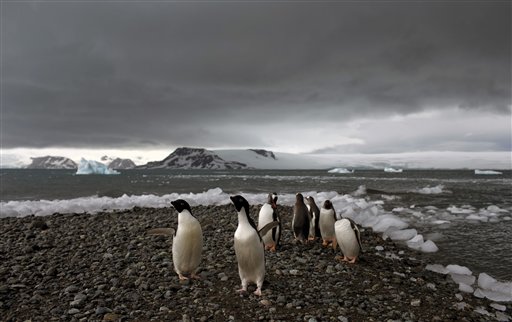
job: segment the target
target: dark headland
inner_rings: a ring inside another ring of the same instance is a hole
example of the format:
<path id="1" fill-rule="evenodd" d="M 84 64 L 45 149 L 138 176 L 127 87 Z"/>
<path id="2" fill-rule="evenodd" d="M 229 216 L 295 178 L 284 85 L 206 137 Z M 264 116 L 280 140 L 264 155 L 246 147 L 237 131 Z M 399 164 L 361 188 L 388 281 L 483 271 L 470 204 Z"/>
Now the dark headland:
<path id="1" fill-rule="evenodd" d="M 502 312 L 495 309 L 491 301 L 460 292 L 450 277 L 425 270 L 426 263 L 420 254 L 383 238 L 366 228 L 362 233 L 364 253 L 356 266 L 335 261 L 332 249 L 322 248 L 320 242 L 308 245 L 293 244 L 290 228 L 291 207 L 278 207 L 284 223 L 283 244 L 278 253 L 266 253 L 267 274 L 261 298 L 251 294 L 255 287 L 249 287 L 250 294 L 239 295 L 240 282 L 233 245 L 233 236 L 238 222 L 233 206 L 193 206 L 193 213 L 202 223 L 205 242 L 200 270 L 201 280 L 180 282 L 173 269 L 170 247 L 172 238 L 146 235 L 146 231 L 151 228 L 176 226 L 177 214 L 173 208 L 135 208 L 131 210 L 96 214 L 56 214 L 46 217 L 0 218 L 0 321 L 219 321 L 430 321 L 487 321 L 506 320 L 512 309 L 511 303 L 502 304 L 506 311 Z M 257 216 L 257 207 L 251 207 L 253 218 Z M 487 311 L 489 315 L 474 311 Z"/>

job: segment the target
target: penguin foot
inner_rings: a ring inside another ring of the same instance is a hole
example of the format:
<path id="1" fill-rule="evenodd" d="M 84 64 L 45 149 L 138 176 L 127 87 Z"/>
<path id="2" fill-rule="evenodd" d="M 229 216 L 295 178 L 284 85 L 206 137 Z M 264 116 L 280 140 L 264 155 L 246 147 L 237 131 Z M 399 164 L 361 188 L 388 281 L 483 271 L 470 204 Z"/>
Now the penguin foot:
<path id="1" fill-rule="evenodd" d="M 247 292 L 246 288 L 242 288 L 238 290 L 237 289 L 237 293 L 243 293 Z"/>
<path id="2" fill-rule="evenodd" d="M 258 296 L 261 296 L 262 294 L 261 288 L 257 288 L 256 291 L 255 291 L 252 293 Z"/>
<path id="3" fill-rule="evenodd" d="M 357 259 L 357 257 L 355 257 L 351 259 L 347 257 L 346 261 L 351 264 L 355 264 L 355 263 Z"/>
<path id="4" fill-rule="evenodd" d="M 202 278 L 200 276 L 194 273 L 195 274 L 191 274 L 191 278 L 194 279 L 199 280 Z"/>
<path id="5" fill-rule="evenodd" d="M 178 274 L 179 279 L 182 280 L 188 280 L 189 278 L 181 274 Z"/>
<path id="6" fill-rule="evenodd" d="M 327 247 L 328 245 L 328 241 L 327 240 L 323 240 L 322 245 L 323 247 Z"/>
<path id="7" fill-rule="evenodd" d="M 275 253 L 276 251 L 276 249 L 277 245 L 275 244 L 270 247 L 270 251 Z"/>

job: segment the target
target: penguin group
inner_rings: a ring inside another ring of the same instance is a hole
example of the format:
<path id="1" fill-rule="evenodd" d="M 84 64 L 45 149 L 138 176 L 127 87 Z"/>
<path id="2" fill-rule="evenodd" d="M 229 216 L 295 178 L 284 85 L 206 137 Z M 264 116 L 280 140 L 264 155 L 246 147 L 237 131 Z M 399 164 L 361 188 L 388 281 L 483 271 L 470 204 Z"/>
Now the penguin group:
<path id="1" fill-rule="evenodd" d="M 267 200 L 261 207 L 258 214 L 258 226 L 249 214 L 249 203 L 243 196 L 237 195 L 229 197 L 238 216 L 238 225 L 234 234 L 234 248 L 242 287 L 238 292 L 246 292 L 249 282 L 256 285 L 255 295 L 261 296 L 265 273 L 265 250 L 275 252 L 279 249 L 282 230 L 282 226 L 277 206 L 278 197 L 276 192 L 268 194 Z M 362 249 L 361 239 L 359 230 L 354 221 L 337 215 L 330 200 L 325 200 L 319 210 L 313 197 L 307 195 L 305 199 L 301 193 L 297 193 L 293 211 L 291 230 L 296 241 L 305 244 L 321 239 L 324 247 L 331 245 L 335 252 L 338 244 L 344 256 L 335 256 L 337 260 L 355 263 Z M 151 235 L 160 235 L 173 236 L 172 249 L 172 258 L 175 272 L 180 280 L 185 280 L 190 278 L 199 279 L 197 273 L 201 260 L 203 245 L 203 234 L 199 220 L 193 214 L 190 206 L 185 200 L 179 199 L 171 202 L 178 213 L 178 224 L 176 229 L 168 228 L 157 228 L 147 231 Z"/>

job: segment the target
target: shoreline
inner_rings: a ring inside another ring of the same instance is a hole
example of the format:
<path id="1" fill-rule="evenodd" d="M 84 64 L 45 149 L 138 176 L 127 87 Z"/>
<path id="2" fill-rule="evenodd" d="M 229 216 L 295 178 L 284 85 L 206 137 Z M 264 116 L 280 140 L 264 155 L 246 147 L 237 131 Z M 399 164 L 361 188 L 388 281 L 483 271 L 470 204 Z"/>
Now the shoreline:
<path id="1" fill-rule="evenodd" d="M 290 227 L 292 209 L 288 206 L 278 206 L 283 223 L 282 246 L 276 253 L 266 252 L 266 280 L 261 298 L 251 294 L 240 295 L 235 291 L 241 286 L 233 246 L 233 235 L 237 225 L 237 218 L 233 206 L 192 206 L 192 212 L 201 223 L 204 236 L 204 244 L 199 273 L 200 281 L 179 281 L 172 267 L 171 237 L 149 236 L 144 232 L 155 227 L 177 227 L 177 212 L 172 208 L 142 208 L 94 214 L 56 214 L 44 217 L 0 218 L 0 315 L 3 321 L 31 320 L 36 321 L 64 320 L 69 321 L 167 320 L 222 321 L 233 319 L 239 321 L 260 320 L 291 321 L 383 321 L 392 320 L 429 321 L 438 320 L 493 321 L 510 319 L 512 303 L 497 303 L 461 292 L 449 276 L 424 270 L 428 263 L 422 254 L 397 243 L 382 238 L 368 228 L 362 231 L 363 254 L 357 265 L 344 264 L 333 259 L 340 253 L 322 247 L 320 242 L 304 245 L 294 245 Z M 257 220 L 258 207 L 252 206 L 250 215 Z"/>

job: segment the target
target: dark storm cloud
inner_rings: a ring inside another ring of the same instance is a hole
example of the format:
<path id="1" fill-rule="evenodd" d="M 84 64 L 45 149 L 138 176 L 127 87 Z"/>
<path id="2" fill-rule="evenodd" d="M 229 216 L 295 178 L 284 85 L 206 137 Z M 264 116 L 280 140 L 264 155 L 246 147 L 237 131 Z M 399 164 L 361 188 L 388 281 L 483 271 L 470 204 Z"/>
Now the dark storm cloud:
<path id="1" fill-rule="evenodd" d="M 313 120 L 354 119 L 394 114 L 404 115 L 432 108 L 458 107 L 469 110 L 478 109 L 510 117 L 511 91 L 511 17 L 510 2 L 483 1 L 479 2 L 351 2 L 250 2 L 240 3 L 218 2 L 105 2 L 31 2 L 2 4 L 2 64 L 3 70 L 2 147 L 110 147 L 187 145 L 208 146 L 265 146 L 265 134 L 244 134 L 243 125 L 258 124 L 307 125 Z"/>

